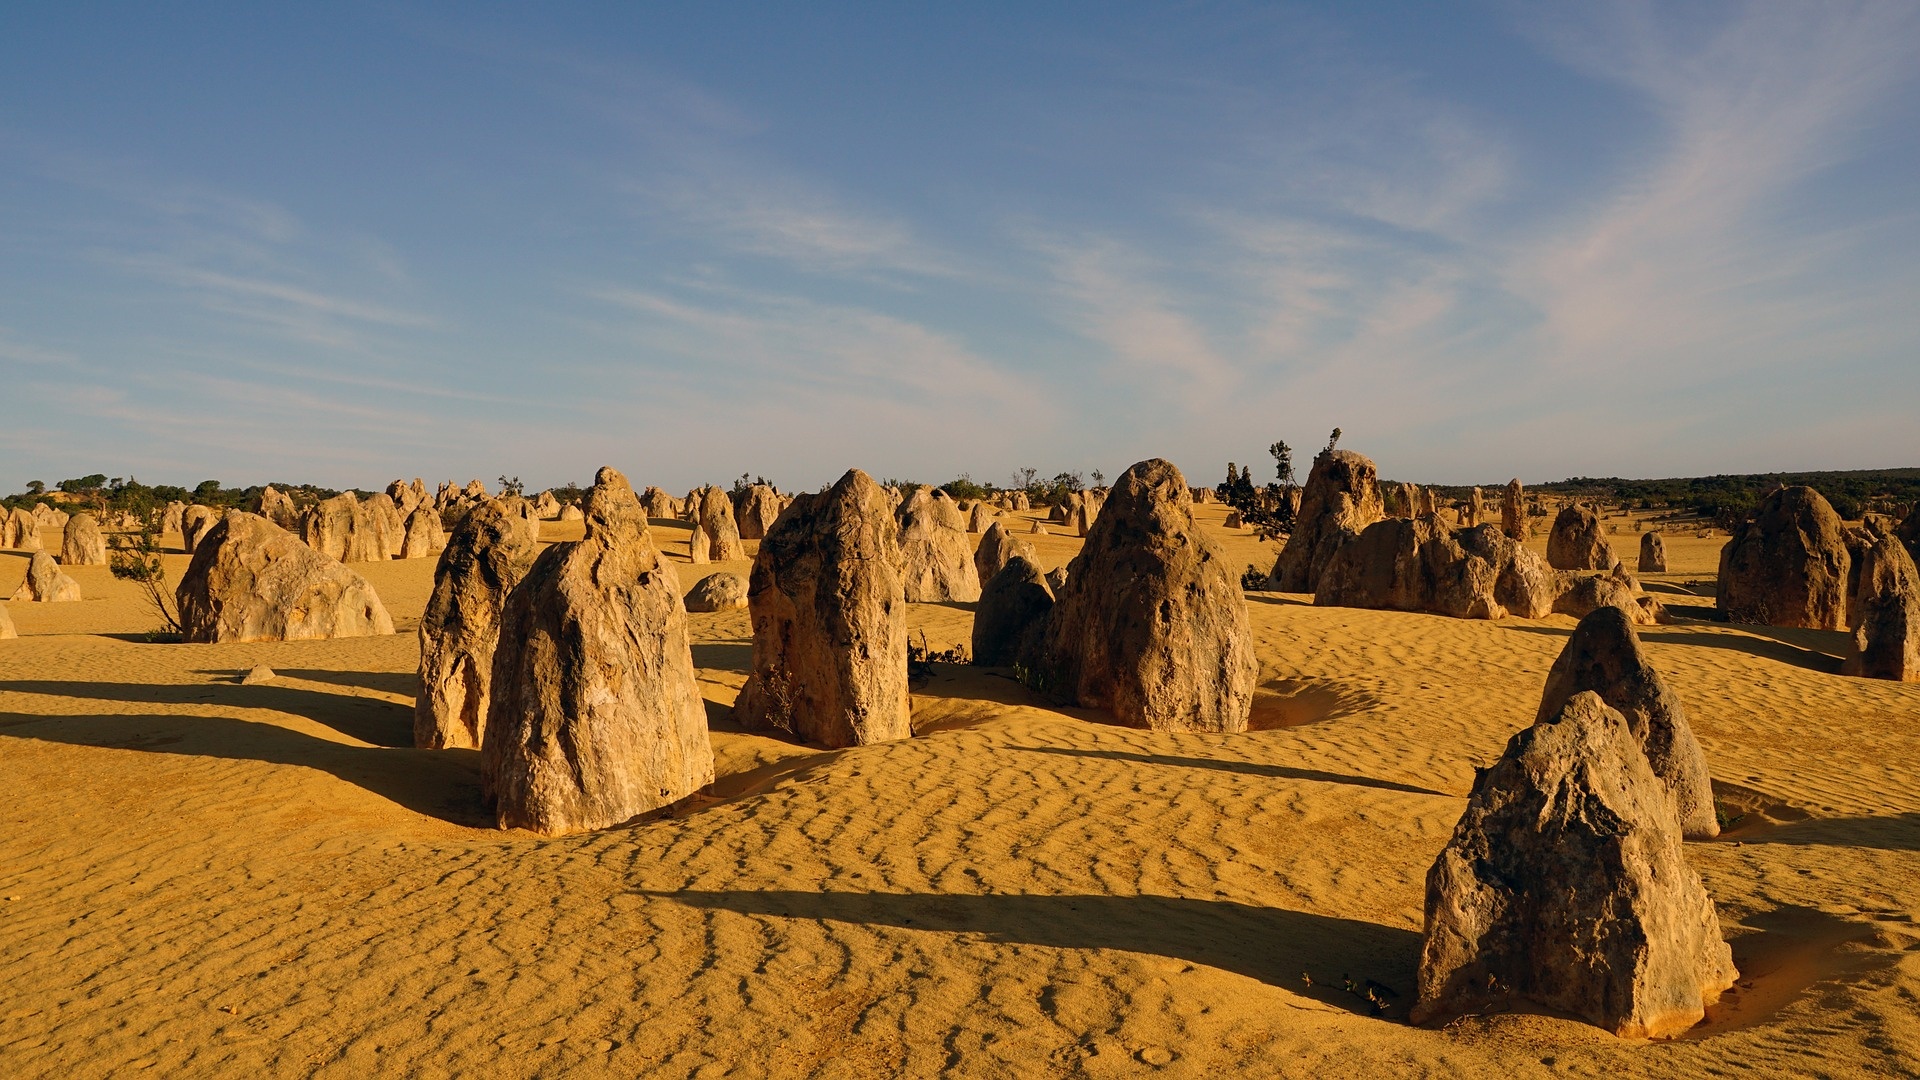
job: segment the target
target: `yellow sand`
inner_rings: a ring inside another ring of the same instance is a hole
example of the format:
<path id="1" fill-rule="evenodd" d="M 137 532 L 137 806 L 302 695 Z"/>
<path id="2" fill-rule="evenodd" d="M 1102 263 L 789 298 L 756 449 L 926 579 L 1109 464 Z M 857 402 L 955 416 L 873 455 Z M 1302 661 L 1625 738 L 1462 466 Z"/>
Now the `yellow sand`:
<path id="1" fill-rule="evenodd" d="M 402 634 L 368 641 L 206 646 L 143 643 L 153 622 L 131 587 L 80 567 L 81 604 L 8 604 L 23 637 L 0 647 L 0 1076 L 336 1076 L 1222 1076 L 1911 1074 L 1920 1056 L 1920 688 L 1839 677 L 1840 635 L 1688 623 L 1645 632 L 1653 657 L 1682 695 L 1738 826 L 1721 842 L 1690 844 L 1747 981 L 1690 1039 L 1627 1043 L 1581 1023 L 1526 1014 L 1469 1018 L 1441 1031 L 1408 1027 L 1426 869 L 1454 826 L 1473 776 L 1531 716 L 1571 620 L 1483 622 L 1309 606 L 1305 597 L 1256 595 L 1249 601 L 1263 665 L 1259 732 L 1233 736 L 1154 735 L 1040 704 L 1002 674 L 947 667 L 915 694 L 916 739 L 829 753 L 735 730 L 724 717 L 750 658 L 745 614 L 692 615 L 719 769 L 713 796 L 677 816 L 559 840 L 494 830 L 480 808 L 475 752 L 409 749 L 415 637 L 434 566 L 429 560 L 360 567 L 392 608 Z M 1712 578 L 1719 539 L 1669 538 L 1673 583 Z M 936 646 L 966 640 L 965 607 L 924 605 L 912 617 Z M 1400 1009 L 1376 1018 L 1337 984 L 1347 975 L 1398 989 Z M 1200 508 L 1238 564 L 1270 564 L 1273 550 Z M 1036 537 L 1048 567 L 1072 557 L 1077 539 Z M 265 686 L 237 686 L 235 675 L 264 662 L 282 677 Z M 25 559 L 0 555 L 0 595 L 18 585 Z M 684 553 L 684 528 L 659 525 L 661 547 Z M 1624 528 L 1613 543 L 1632 566 L 1638 533 Z"/>

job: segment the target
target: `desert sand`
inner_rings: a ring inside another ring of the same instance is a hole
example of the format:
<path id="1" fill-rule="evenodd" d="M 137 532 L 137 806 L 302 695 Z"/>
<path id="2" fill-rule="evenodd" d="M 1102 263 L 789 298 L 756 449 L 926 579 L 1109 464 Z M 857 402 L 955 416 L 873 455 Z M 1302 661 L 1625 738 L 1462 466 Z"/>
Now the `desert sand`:
<path id="1" fill-rule="evenodd" d="M 1228 735 L 1151 734 L 1045 704 L 1002 673 L 943 665 L 913 693 L 915 739 L 830 752 L 737 730 L 726 716 L 750 664 L 746 611 L 690 615 L 719 776 L 710 794 L 646 821 L 556 840 L 497 830 L 480 806 L 476 751 L 410 748 L 418 621 L 433 581 L 431 559 L 354 565 L 377 589 L 401 631 L 393 637 L 279 644 L 148 644 L 155 617 L 103 567 L 72 567 L 85 602 L 8 605 L 21 638 L 0 642 L 0 769 L 9 788 L 0 835 L 0 1073 L 9 1076 L 889 1076 L 1884 1075 L 1920 1069 L 1920 686 L 1839 676 L 1844 634 L 1681 621 L 1641 633 L 1706 750 L 1727 830 L 1685 849 L 1717 906 L 1742 979 L 1699 1028 L 1672 1042 L 1624 1041 L 1584 1023 L 1525 1012 L 1469 1017 L 1437 1030 L 1409 1026 L 1426 870 L 1450 835 L 1474 776 L 1532 716 L 1573 619 L 1483 621 L 1313 606 L 1305 595 L 1250 594 L 1261 671 L 1252 732 Z M 1641 578 L 1678 615 L 1705 611 L 1722 537 L 1668 533 L 1669 572 Z M 968 604 L 914 605 L 912 627 L 937 649 L 969 640 Z M 1223 526 L 1225 505 L 1195 507 L 1238 564 L 1272 565 L 1275 547 Z M 655 521 L 655 540 L 677 562 L 683 590 L 714 569 L 747 573 L 747 560 L 686 567 L 686 525 Z M 1048 570 L 1073 557 L 1078 538 L 1026 533 Z M 1340 986 L 1346 977 L 1399 992 L 1383 1017 Z M 19 585 L 27 559 L 0 554 L 0 596 Z M 1612 546 L 1631 557 L 1640 525 L 1616 515 Z M 578 537 L 579 523 L 545 523 L 545 541 Z M 280 675 L 265 686 L 237 682 L 258 663 Z"/>

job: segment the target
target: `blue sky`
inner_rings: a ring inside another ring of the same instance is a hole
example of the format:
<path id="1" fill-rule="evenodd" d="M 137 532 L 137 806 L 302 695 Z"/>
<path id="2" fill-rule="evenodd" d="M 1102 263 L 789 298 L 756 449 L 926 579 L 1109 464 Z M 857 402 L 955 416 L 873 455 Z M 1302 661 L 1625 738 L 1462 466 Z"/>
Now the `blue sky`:
<path id="1" fill-rule="evenodd" d="M 1920 465 L 1920 4 L 762 5 L 3 5 L 0 18 L 0 491 L 97 471 L 161 482 L 289 480 L 370 487 L 397 476 L 585 482 L 603 462 L 674 490 L 750 472 L 809 488 L 855 464 L 883 477 L 1005 479 L 1017 467 L 1117 472 L 1138 458 L 1166 456 L 1202 483 L 1280 437 L 1309 450 L 1334 426 L 1394 479 L 1451 483 Z"/>

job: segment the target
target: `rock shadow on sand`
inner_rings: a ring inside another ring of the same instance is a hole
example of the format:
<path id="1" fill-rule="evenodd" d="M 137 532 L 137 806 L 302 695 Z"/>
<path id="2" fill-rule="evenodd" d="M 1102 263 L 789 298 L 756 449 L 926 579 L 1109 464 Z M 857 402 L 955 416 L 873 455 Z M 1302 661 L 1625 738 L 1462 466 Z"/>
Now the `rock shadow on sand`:
<path id="1" fill-rule="evenodd" d="M 0 743 L 14 739 L 182 756 L 261 762 L 320 770 L 417 813 L 466 827 L 490 828 L 494 822 L 481 803 L 478 750 L 425 750 L 355 746 L 317 737 L 274 724 L 227 717 L 180 714 L 118 714 L 83 716 L 35 716 L 0 713 Z"/>
<path id="2" fill-rule="evenodd" d="M 1384 1020 L 1399 1020 L 1411 995 L 1421 936 L 1416 931 L 1325 915 L 1218 900 L 1148 896 L 765 891 L 635 890 L 632 894 L 756 917 L 797 919 L 973 936 L 998 944 L 1021 944 L 1073 950 L 1117 950 L 1161 956 L 1237 973 L 1364 1016 L 1365 1001 L 1332 986 L 1305 984 L 1301 974 L 1311 972 L 1321 985 L 1348 973 L 1357 981 L 1376 979 L 1402 995 Z"/>
<path id="3" fill-rule="evenodd" d="M 1798 635 L 1828 635 L 1843 644 L 1844 635 L 1827 631 L 1799 631 L 1789 638 L 1781 629 L 1741 624 L 1728 624 L 1726 629 L 1737 629 L 1743 633 L 1708 630 L 1694 632 L 1678 629 L 1638 628 L 1638 636 L 1644 642 L 1725 649 L 1736 651 L 1827 674 L 1839 674 L 1843 658 L 1836 652 L 1823 651 L 1826 641 L 1804 638 Z M 1548 626 L 1514 626 L 1504 627 L 1514 631 L 1565 639 L 1571 635 L 1571 629 Z"/>
<path id="4" fill-rule="evenodd" d="M 412 705 L 352 694 L 337 694 L 269 683 L 247 686 L 232 682 L 193 684 L 145 684 L 36 680 L 0 680 L 0 691 L 126 704 L 218 706 L 262 709 L 300 716 L 370 745 L 395 748 L 412 746 Z M 244 674 L 222 670 L 223 675 Z"/>

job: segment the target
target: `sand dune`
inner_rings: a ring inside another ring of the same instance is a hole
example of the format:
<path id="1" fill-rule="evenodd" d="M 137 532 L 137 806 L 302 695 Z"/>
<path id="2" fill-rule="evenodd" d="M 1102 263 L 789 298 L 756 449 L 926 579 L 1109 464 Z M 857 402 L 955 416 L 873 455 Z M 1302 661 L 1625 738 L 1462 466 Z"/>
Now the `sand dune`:
<path id="1" fill-rule="evenodd" d="M 1684 621 L 1643 634 L 1705 746 L 1731 826 L 1720 841 L 1686 845 L 1718 907 L 1744 982 L 1689 1038 L 1661 1044 L 1624 1042 L 1583 1023 L 1524 1013 L 1471 1018 L 1437 1031 L 1407 1026 L 1426 871 L 1452 829 L 1474 775 L 1533 714 L 1547 670 L 1574 620 L 1484 622 L 1312 606 L 1308 597 L 1258 593 L 1249 599 L 1263 670 L 1254 731 L 1237 735 L 1154 735 L 1044 704 L 1001 673 L 946 666 L 914 693 L 915 739 L 827 753 L 735 729 L 725 716 L 749 663 L 746 613 L 692 614 L 719 775 L 711 796 L 639 824 L 554 840 L 494 830 L 479 801 L 476 752 L 409 748 L 417 621 L 431 586 L 432 560 L 362 565 L 402 630 L 392 638 L 208 646 L 145 643 L 155 621 L 104 568 L 75 568 L 85 602 L 8 605 L 22 637 L 0 643 L 0 764 L 9 786 L 0 843 L 0 1072 L 9 1075 L 273 1075 L 1050 1076 L 1701 1075 L 1712 1071 L 1865 1076 L 1912 1070 L 1920 1051 L 1920 686 L 1839 677 L 1842 634 Z M 1711 581 L 1721 539 L 1669 537 L 1670 573 L 1644 579 L 1683 615 L 1689 582 Z M 912 625 L 938 648 L 967 640 L 972 615 L 965 605 L 914 605 Z M 1398 989 L 1402 1007 L 1378 1018 L 1338 985 L 1345 975 Z M 1270 566 L 1274 549 L 1243 531 L 1217 531 L 1234 562 Z M 1049 569 L 1072 557 L 1078 539 L 1021 533 Z M 655 522 L 656 543 L 684 558 L 685 525 Z M 0 554 L 0 596 L 19 584 L 26 559 Z M 748 570 L 739 562 L 679 567 L 683 589 L 712 569 Z M 237 675 L 264 662 L 282 678 L 242 687 Z M 579 525 L 546 524 L 547 540 L 578 534 Z M 1225 506 L 1196 508 L 1218 530 Z"/>

